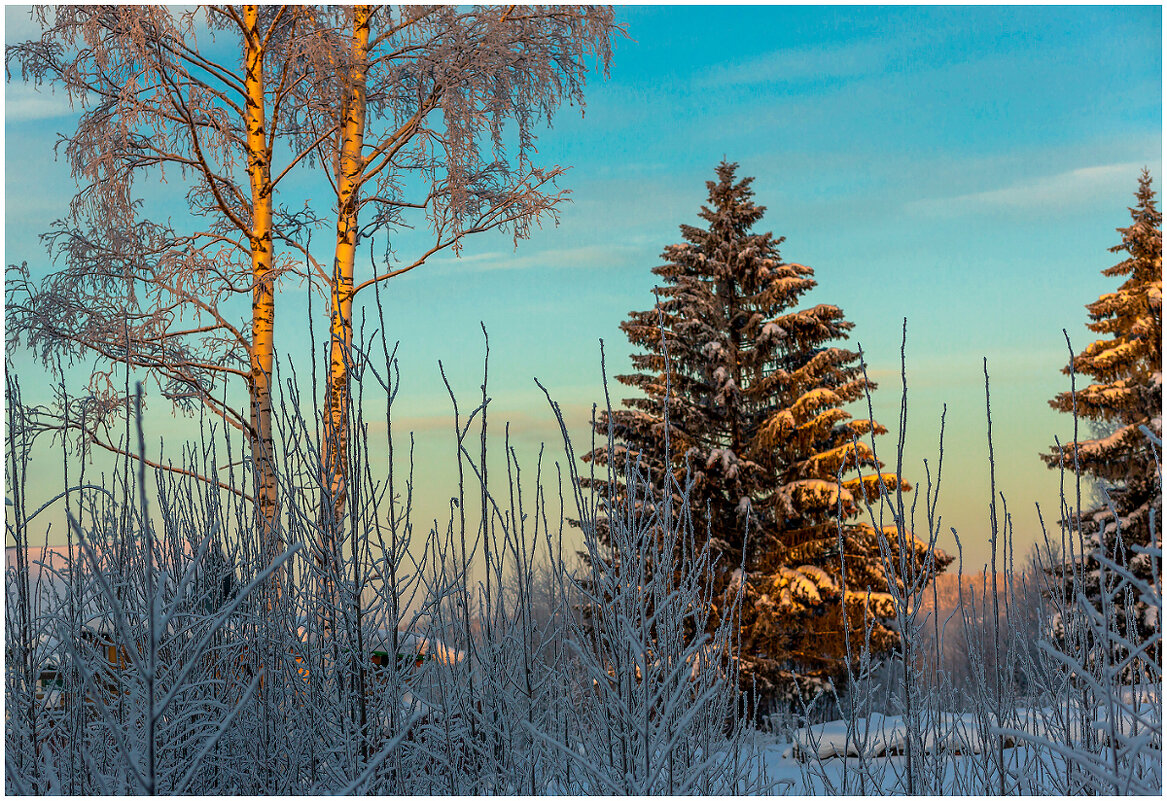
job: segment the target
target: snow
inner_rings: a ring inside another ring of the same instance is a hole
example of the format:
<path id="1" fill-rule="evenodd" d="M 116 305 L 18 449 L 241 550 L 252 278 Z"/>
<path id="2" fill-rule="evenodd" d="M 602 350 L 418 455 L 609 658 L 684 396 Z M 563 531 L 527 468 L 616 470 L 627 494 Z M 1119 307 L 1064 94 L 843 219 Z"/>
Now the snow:
<path id="1" fill-rule="evenodd" d="M 801 395 L 793 406 L 796 415 L 804 417 L 809 415 L 813 410 L 827 406 L 838 406 L 843 402 L 836 392 L 826 387 L 817 387 Z"/>
<path id="2" fill-rule="evenodd" d="M 1123 426 L 1107 436 L 1102 438 L 1080 442 L 1078 444 L 1078 451 L 1081 458 L 1097 458 L 1105 455 L 1126 440 L 1133 438 L 1138 431 L 1134 426 Z"/>
<path id="3" fill-rule="evenodd" d="M 796 733 L 793 741 L 783 752 L 783 757 L 804 761 L 810 756 L 825 759 L 844 757 L 880 758 L 905 754 L 909 728 L 902 716 L 874 713 L 868 717 L 857 719 L 850 727 L 843 719 L 800 729 Z M 938 720 L 932 721 L 918 741 L 923 753 L 965 755 L 982 753 L 996 744 L 996 738 L 991 737 L 987 745 L 981 733 L 981 722 L 975 713 L 954 714 L 941 714 Z M 1046 708 L 1037 712 L 1018 710 L 1016 714 L 1026 730 L 1036 737 L 1048 736 L 1052 733 L 1045 721 L 1055 716 L 1054 710 Z M 1097 728 L 1102 731 L 1105 711 L 1099 708 L 1095 718 Z M 1010 748 L 1019 744 L 1011 737 L 1004 737 L 1004 747 Z"/>
<path id="4" fill-rule="evenodd" d="M 742 586 L 745 578 L 745 573 L 739 568 L 733 570 L 730 576 L 729 588 L 732 590 Z"/>
<path id="5" fill-rule="evenodd" d="M 714 448 L 710 452 L 706 460 L 705 469 L 708 470 L 719 464 L 722 475 L 729 479 L 733 479 L 738 475 L 740 460 L 737 455 L 731 448 Z"/>
<path id="6" fill-rule="evenodd" d="M 813 577 L 807 575 L 800 569 L 790 569 L 782 566 L 772 579 L 772 588 L 779 596 L 779 610 L 785 612 L 801 609 L 806 606 L 816 606 L 822 603 L 823 599 L 819 591 L 832 585 L 830 581 L 824 586 Z"/>
<path id="7" fill-rule="evenodd" d="M 755 734 L 755 743 L 760 752 L 760 763 L 766 782 L 790 795 L 848 794 L 853 795 L 904 794 L 909 726 L 902 715 L 871 714 L 848 725 L 844 719 L 804 726 L 786 734 Z M 944 714 L 928 722 L 912 744 L 931 769 L 921 778 L 927 782 L 915 792 L 955 795 L 983 794 L 984 764 L 1000 742 L 1004 759 L 1014 775 L 1010 782 L 1023 794 L 1056 792 L 1058 788 L 1049 777 L 1066 768 L 1066 758 L 1037 746 L 1043 737 L 1056 741 L 1068 735 L 1076 740 L 1082 735 L 1076 720 L 1061 729 L 1046 724 L 1056 718 L 1055 710 L 1044 708 L 1036 710 L 1017 709 L 1014 718 L 1024 737 L 1005 732 L 999 734 L 975 713 Z M 1153 703 L 1158 691 L 1148 687 L 1126 689 L 1118 698 L 1124 708 L 1136 704 L 1153 713 L 1144 723 L 1161 730 L 1161 709 Z M 1089 718 L 1098 734 L 1106 735 L 1108 712 L 1099 706 Z M 1131 726 L 1129 713 L 1123 724 Z M 1147 763 L 1152 772 L 1157 766 Z"/>
<path id="8" fill-rule="evenodd" d="M 834 506 L 838 502 L 840 486 L 837 482 L 820 479 L 808 479 L 789 483 L 781 489 L 780 495 L 789 507 L 791 517 L 796 510 L 826 508 Z"/>
<path id="9" fill-rule="evenodd" d="M 768 322 L 762 326 L 758 339 L 759 342 L 781 339 L 787 336 L 787 332 L 779 325 L 773 322 Z M 786 279 L 780 279 L 780 282 L 788 280 Z"/>

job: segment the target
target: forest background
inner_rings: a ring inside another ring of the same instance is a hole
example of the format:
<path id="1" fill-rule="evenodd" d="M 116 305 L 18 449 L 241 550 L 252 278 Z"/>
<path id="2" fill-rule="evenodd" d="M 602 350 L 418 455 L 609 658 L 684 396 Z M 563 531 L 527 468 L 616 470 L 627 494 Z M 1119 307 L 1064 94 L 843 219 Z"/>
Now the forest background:
<path id="1" fill-rule="evenodd" d="M 436 363 L 441 358 L 456 393 L 472 399 L 482 381 L 482 321 L 491 335 L 491 420 L 509 422 L 521 456 L 556 438 L 557 424 L 530 378 L 537 375 L 565 410 L 572 436 L 586 442 L 592 403 L 602 403 L 597 339 L 606 340 L 610 374 L 627 371 L 629 347 L 617 326 L 631 308 L 647 308 L 661 249 L 678 240 L 677 225 L 694 222 L 714 167 L 723 157 L 740 162 L 768 212 L 761 228 L 785 237 L 783 257 L 814 267 L 819 284 L 805 302 L 836 304 L 856 325 L 850 345 L 862 344 L 872 376 L 885 387 L 874 395 L 875 419 L 896 419 L 900 328 L 907 317 L 911 428 L 905 451 L 905 478 L 922 480 L 921 459 L 934 456 L 942 404 L 948 404 L 943 515 L 962 536 L 968 571 L 989 559 L 984 512 L 989 496 L 981 357 L 987 357 L 992 384 L 998 486 L 1008 488 L 1019 550 L 1037 537 L 1033 501 L 1055 509 L 1058 477 L 1037 459 L 1056 436 L 1068 441 L 1072 422 L 1047 407 L 1048 399 L 1066 389 L 1064 327 L 1078 351 L 1088 342 L 1084 304 L 1114 287 L 1104 275 L 1140 169 L 1145 165 L 1161 187 L 1161 10 L 1156 7 L 952 9 L 618 8 L 616 12 L 632 40 L 617 41 L 609 79 L 589 79 L 585 117 L 566 107 L 539 137 L 539 162 L 572 166 L 559 184 L 573 193 L 557 227 L 548 223 L 515 249 L 504 233 L 472 236 L 460 258 L 444 257 L 389 282 L 383 296 L 390 341 L 398 340 L 403 384 L 395 406 L 395 432 L 416 431 L 417 519 L 443 518 L 454 488 L 451 409 Z M 14 80 L 5 86 L 5 263 L 27 260 L 35 278 L 51 269 L 38 235 L 63 214 L 75 188 L 65 163 L 52 155 L 55 135 L 75 122 L 67 100 Z M 156 398 L 144 422 L 148 438 L 193 436 L 197 427 Z M 292 343 L 304 325 L 304 290 L 290 285 L 278 301 L 277 341 Z M 50 402 L 53 389 L 30 352 L 9 353 L 29 403 Z M 60 455 L 34 456 L 32 509 L 60 488 Z M 4 39 L 8 44 L 37 34 L 25 7 L 7 6 Z M 157 216 L 183 213 L 165 185 L 145 193 Z M 327 202 L 328 187 L 307 177 L 285 191 Z M 71 391 L 78 390 L 89 370 L 87 362 L 66 373 Z M 308 355 L 283 345 L 281 354 L 304 366 Z M 49 544 L 64 539 L 64 527 L 55 520 Z M 371 420 L 372 450 L 385 429 Z"/>

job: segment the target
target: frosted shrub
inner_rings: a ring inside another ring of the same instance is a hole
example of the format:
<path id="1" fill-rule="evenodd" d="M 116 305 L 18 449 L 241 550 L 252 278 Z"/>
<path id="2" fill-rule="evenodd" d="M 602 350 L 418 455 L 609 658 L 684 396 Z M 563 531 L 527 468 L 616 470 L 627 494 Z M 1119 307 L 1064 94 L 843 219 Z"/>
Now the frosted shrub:
<path id="1" fill-rule="evenodd" d="M 902 639 L 890 659 L 875 658 L 870 626 L 845 642 L 849 675 L 784 723 L 794 731 L 787 766 L 750 725 L 753 699 L 739 690 L 740 565 L 721 565 L 692 522 L 690 475 L 669 475 L 664 492 L 635 460 L 582 482 L 561 413 L 567 471 L 555 464 L 555 493 L 542 449 L 530 475 L 503 430 L 505 480 L 488 470 L 488 394 L 465 416 L 451 389 L 459 483 L 446 522 L 414 528 L 412 465 L 403 473 L 390 436 L 387 454 L 370 448 L 363 391 L 352 396 L 346 514 L 333 515 L 315 403 L 298 395 L 294 370 L 277 409 L 281 555 L 266 560 L 250 502 L 251 463 L 213 421 L 204 421 L 200 441 L 186 446 L 175 471 L 122 461 L 98 480 L 66 452 L 66 486 L 48 502 L 67 506 L 68 544 L 49 550 L 32 539 L 42 509 L 28 503 L 27 463 L 36 438 L 50 429 L 9 377 L 6 442 L 8 563 L 5 575 L 5 787 L 10 793 L 381 794 L 721 794 L 785 790 L 795 775 L 806 793 L 1157 794 L 1162 788 L 1161 588 L 1124 564 L 1121 552 L 1095 552 L 1096 571 L 1087 572 L 1069 503 L 1028 567 L 1014 572 L 1012 516 L 993 485 L 991 570 L 958 580 L 956 605 L 945 608 L 933 581 L 942 456 L 909 506 L 900 492 L 886 491 L 865 509 L 879 540 L 888 591 L 876 594 L 847 582 L 851 604 L 882 603 Z M 398 384 L 395 360 L 383 340 L 378 360 L 363 346 L 355 368 L 384 388 L 387 429 Z M 1161 524 L 1152 514 L 1153 546 L 1133 550 L 1159 575 Z M 564 548 L 565 521 L 580 522 L 583 558 Z M 129 415 L 122 436 L 145 446 L 140 416 Z M 728 594 L 714 593 L 712 577 L 723 571 L 731 577 Z M 923 541 L 921 558 L 898 557 Z M 843 555 L 839 576 L 853 583 Z M 968 660 L 957 674 L 954 653 Z"/>
<path id="2" fill-rule="evenodd" d="M 739 715 L 734 662 L 736 611 L 726 609 L 708 635 L 710 553 L 684 528 L 661 526 L 650 510 L 626 509 L 615 548 L 601 549 L 585 524 L 586 567 L 564 549 L 564 478 L 556 467 L 560 492 L 546 496 L 543 455 L 528 481 L 504 428 L 506 479 L 487 482 L 487 396 L 465 417 L 451 391 L 460 481 L 448 521 L 420 534 L 412 522 L 413 469 L 402 476 L 390 441 L 388 457 L 370 453 L 363 393 L 354 393 L 345 516 L 319 513 L 332 506 L 313 401 L 300 396 L 293 370 L 276 407 L 281 556 L 266 561 L 248 495 L 252 464 L 215 422 L 204 420 L 200 441 L 186 446 L 176 470 L 144 468 L 139 460 L 121 461 L 97 483 L 82 477 L 53 502 L 68 504 L 68 547 L 39 550 L 31 539 L 37 512 L 26 510 L 27 462 L 40 419 L 10 383 L 7 442 L 9 563 L 6 572 L 6 790 L 19 793 L 331 794 L 343 791 L 398 794 L 661 792 L 729 792 L 759 788 L 764 777 Z M 378 365 L 362 347 L 359 369 L 385 387 L 387 423 L 397 386 L 395 363 L 387 346 Z M 124 436 L 144 447 L 141 417 L 128 416 Z M 593 521 L 594 501 L 576 494 L 576 516 Z"/>
<path id="3" fill-rule="evenodd" d="M 578 783 L 563 790 L 626 794 L 722 794 L 760 791 L 765 787 L 757 753 L 747 738 L 739 697 L 736 654 L 741 599 L 731 588 L 729 604 L 720 606 L 714 591 L 714 560 L 707 537 L 695 537 L 689 508 L 691 483 L 669 480 L 661 492 L 639 462 L 627 462 L 619 476 L 609 463 L 607 491 L 588 499 L 574 470 L 570 471 L 584 543 L 586 568 L 579 580 L 566 576 L 581 604 L 581 615 L 570 617 L 569 645 L 585 686 L 575 700 L 576 729 L 555 744 L 563 756 L 577 767 Z M 570 442 L 564 431 L 569 465 L 576 465 Z M 601 540 L 598 524 L 602 516 L 606 536 Z"/>

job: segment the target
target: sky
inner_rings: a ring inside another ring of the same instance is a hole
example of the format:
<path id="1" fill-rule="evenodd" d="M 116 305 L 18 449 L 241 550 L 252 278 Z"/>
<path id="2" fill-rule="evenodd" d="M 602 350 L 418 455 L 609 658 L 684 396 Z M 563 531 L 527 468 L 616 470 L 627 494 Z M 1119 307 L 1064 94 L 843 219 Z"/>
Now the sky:
<path id="1" fill-rule="evenodd" d="M 507 234 L 478 234 L 458 258 L 444 257 L 389 282 L 383 295 L 390 341 L 398 340 L 402 385 L 394 413 L 398 437 L 416 431 L 419 519 L 445 518 L 453 477 L 450 405 L 437 365 L 441 359 L 464 412 L 475 405 L 482 374 L 482 323 L 490 334 L 491 425 L 507 420 L 527 459 L 542 439 L 559 455 L 558 427 L 533 379 L 538 377 L 564 409 L 573 436 L 585 438 L 591 406 L 602 401 L 599 340 L 604 340 L 609 376 L 629 371 L 630 348 L 618 327 L 629 311 L 652 307 L 653 268 L 665 246 L 680 241 L 678 225 L 695 223 L 715 167 L 723 159 L 739 163 L 768 212 L 758 227 L 784 237 L 782 257 L 813 267 L 818 285 L 804 302 L 837 304 L 855 325 L 849 347 L 862 346 L 872 376 L 881 384 L 873 399 L 876 420 L 897 431 L 901 330 L 906 317 L 908 408 L 904 476 L 922 484 L 925 458 L 935 471 L 941 412 L 947 406 L 941 515 L 959 533 L 967 570 L 978 570 L 989 558 L 987 507 L 990 501 L 984 361 L 990 376 L 996 483 L 1014 517 L 1018 553 L 1037 537 L 1036 502 L 1049 520 L 1056 518 L 1058 478 L 1037 456 L 1073 426 L 1046 403 L 1067 386 L 1065 328 L 1076 351 L 1089 342 L 1084 305 L 1118 285 L 1099 273 L 1120 259 L 1106 250 L 1118 242 L 1141 168 L 1148 167 L 1160 189 L 1162 161 L 1162 13 L 1160 7 L 619 7 L 616 11 L 629 36 L 616 42 L 610 75 L 589 77 L 585 112 L 565 106 L 538 138 L 539 164 L 571 166 L 559 185 L 572 193 L 557 226 L 549 224 L 515 247 Z M 27 260 L 35 275 L 51 269 L 37 235 L 63 214 L 74 189 L 66 164 L 54 159 L 52 142 L 76 120 L 62 97 L 31 88 L 16 76 L 5 85 L 5 264 Z M 285 353 L 304 353 L 303 292 L 282 295 L 277 314 Z M 29 396 L 47 401 L 45 372 L 26 351 L 7 353 Z M 45 501 L 59 488 L 59 455 L 38 454 L 32 467 Z M 36 34 L 24 8 L 5 7 L 6 44 Z M 189 425 L 156 406 L 150 418 L 156 433 L 189 431 Z M 885 462 L 894 457 L 894 435 L 876 449 Z M 156 190 L 151 202 L 174 202 Z M 948 533 L 940 545 L 957 550 Z M 614 401 L 626 390 L 612 383 Z"/>

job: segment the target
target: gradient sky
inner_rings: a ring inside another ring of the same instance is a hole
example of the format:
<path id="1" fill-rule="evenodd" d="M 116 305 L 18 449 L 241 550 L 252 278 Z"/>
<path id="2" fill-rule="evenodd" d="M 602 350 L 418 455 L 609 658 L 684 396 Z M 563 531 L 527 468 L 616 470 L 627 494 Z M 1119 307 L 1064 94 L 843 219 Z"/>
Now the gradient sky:
<path id="1" fill-rule="evenodd" d="M 1037 536 L 1035 502 L 1056 519 L 1057 476 L 1037 459 L 1055 437 L 1069 438 L 1071 423 L 1048 408 L 1046 400 L 1066 388 L 1064 327 L 1077 351 L 1089 341 L 1084 305 L 1118 284 L 1099 273 L 1119 259 L 1106 250 L 1118 241 L 1141 167 L 1148 166 L 1159 189 L 1162 163 L 1162 8 L 967 8 L 697 7 L 619 7 L 631 39 L 617 42 L 610 78 L 589 81 L 586 116 L 566 107 L 538 140 L 542 163 L 572 166 L 561 185 L 574 193 L 558 227 L 548 226 L 514 249 L 508 235 L 479 234 L 458 259 L 443 258 L 388 283 L 384 297 L 391 339 L 398 339 L 403 384 L 395 416 L 418 435 L 419 522 L 444 515 L 452 474 L 449 404 L 435 363 L 442 358 L 464 410 L 480 389 L 483 321 L 491 335 L 491 420 L 509 419 L 528 456 L 539 439 L 558 455 L 557 427 L 531 377 L 538 376 L 567 411 L 573 433 L 584 437 L 591 403 L 601 401 L 598 339 L 606 340 L 609 374 L 627 372 L 629 347 L 618 328 L 628 311 L 652 306 L 653 268 L 664 246 L 679 241 L 678 224 L 693 224 L 716 165 L 723 158 L 739 162 L 768 212 L 760 227 L 785 237 L 783 257 L 814 267 L 819 285 L 804 301 L 842 306 L 879 382 L 874 416 L 894 431 L 899 407 L 899 349 L 902 320 L 908 319 L 907 370 L 910 409 L 904 477 L 922 482 L 922 458 L 934 465 L 942 403 L 948 406 L 942 515 L 961 534 L 968 571 L 986 561 L 989 493 L 982 357 L 988 357 L 998 484 L 1015 516 L 1018 551 Z M 5 263 L 27 260 L 39 274 L 48 268 L 36 235 L 63 213 L 73 188 L 65 164 L 53 160 L 52 142 L 73 120 L 65 101 L 15 81 L 5 93 Z M 287 344 L 303 337 L 303 293 L 286 294 L 277 312 Z M 10 355 L 31 399 L 46 400 L 42 371 L 25 352 Z M 46 499 L 56 492 L 59 456 L 43 455 L 34 463 Z M 23 9 L 6 7 L 6 43 L 35 34 Z M 167 412 L 154 411 L 158 430 L 178 430 Z M 895 440 L 887 436 L 881 456 L 892 457 Z"/>

